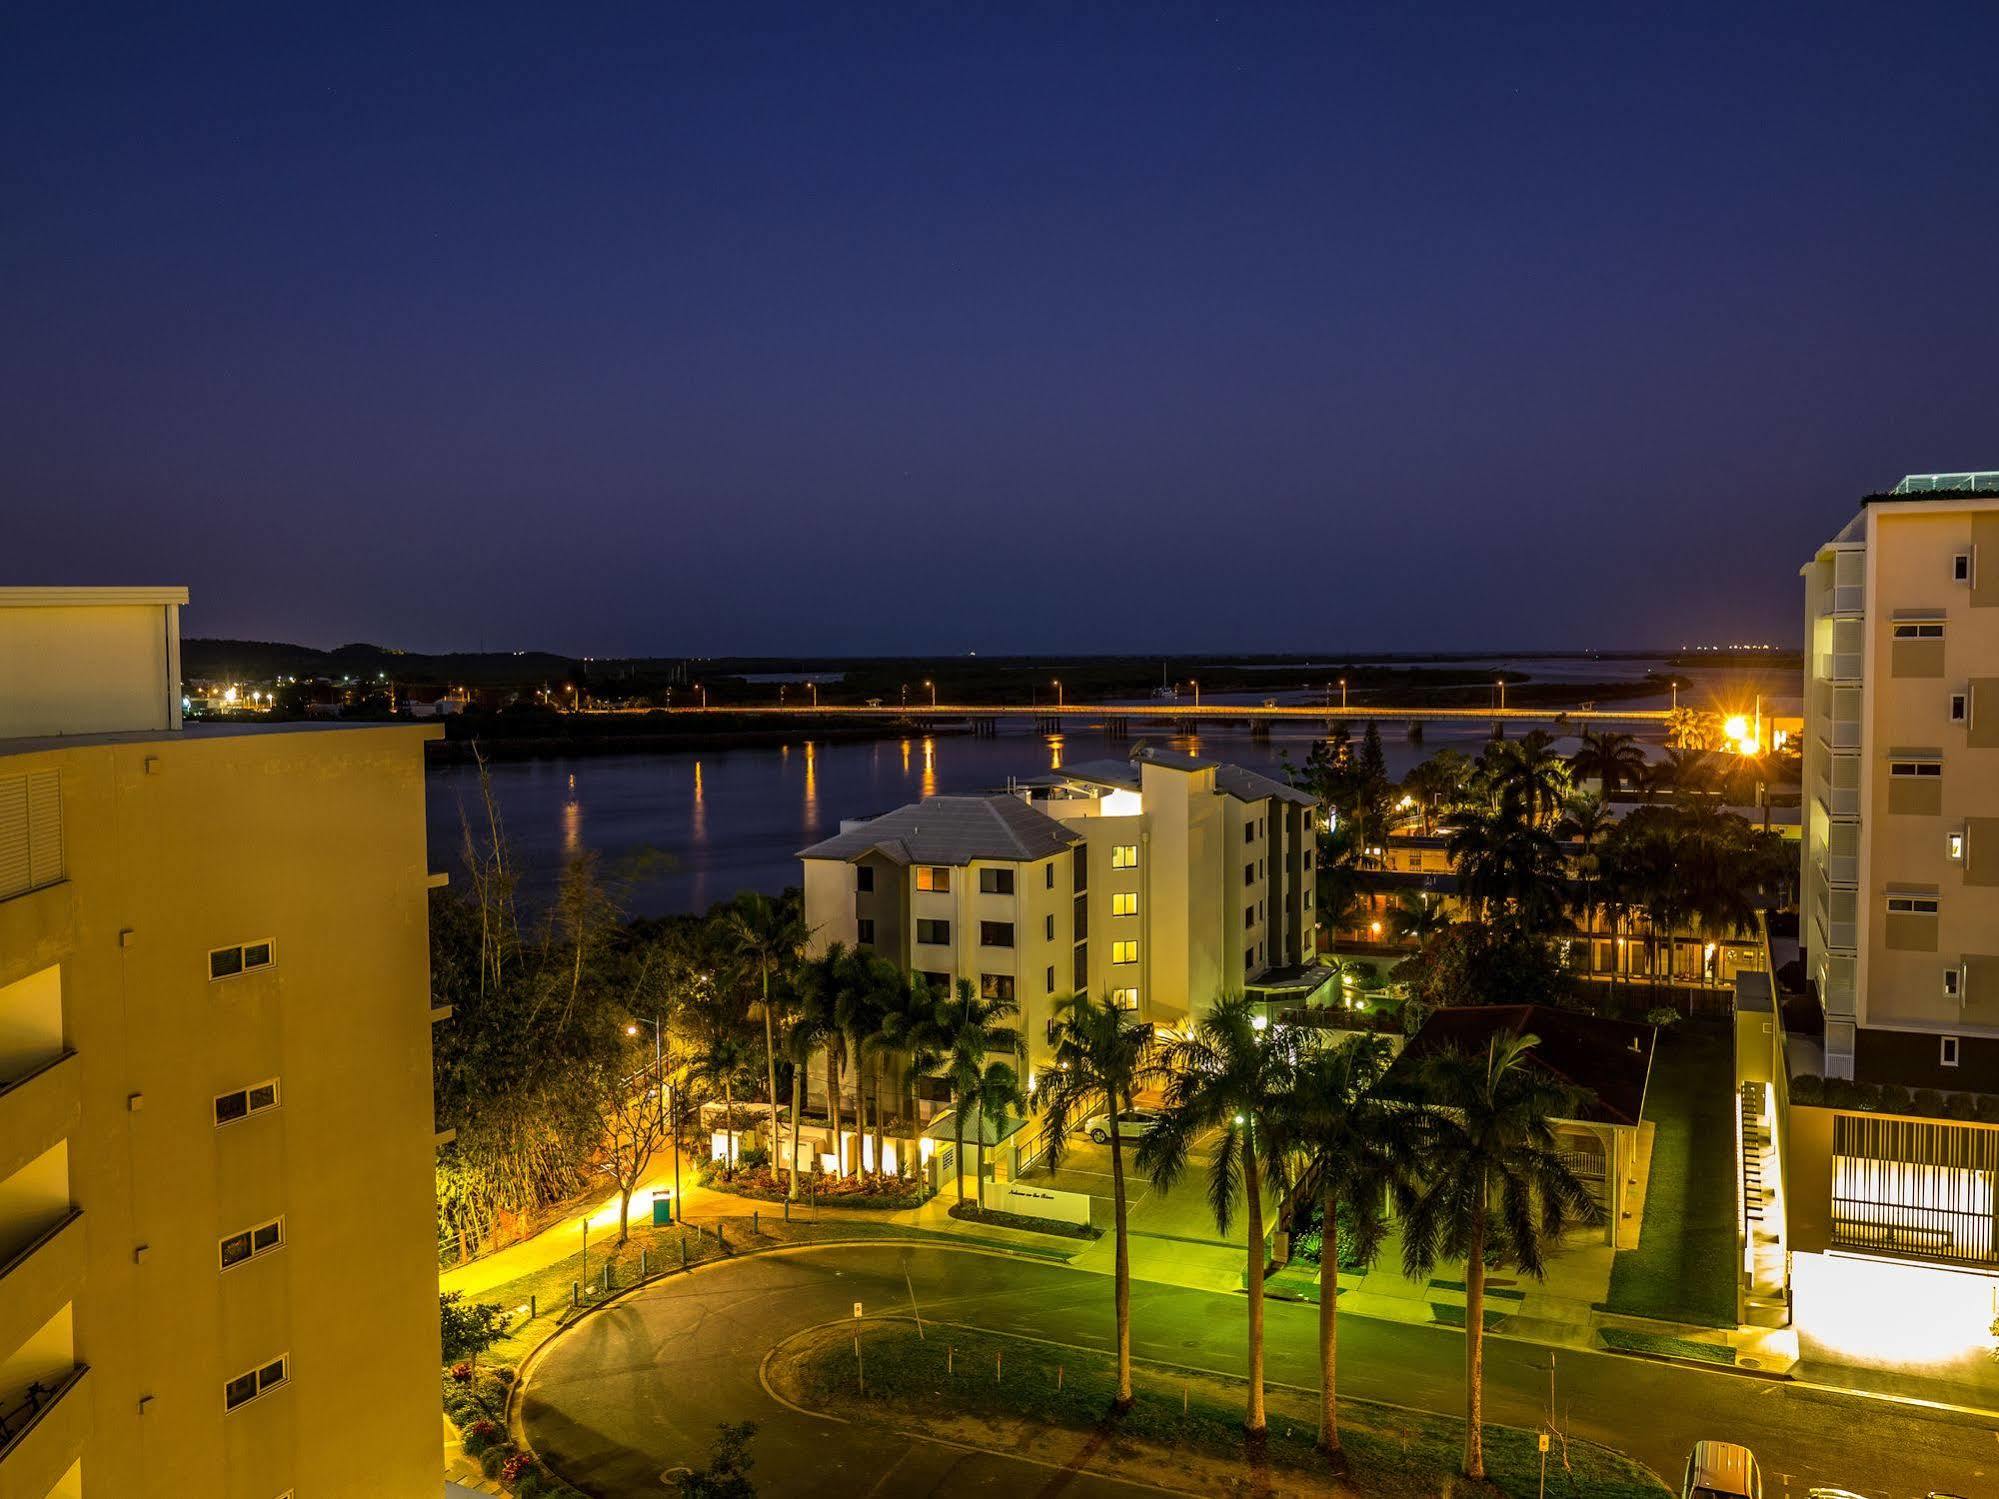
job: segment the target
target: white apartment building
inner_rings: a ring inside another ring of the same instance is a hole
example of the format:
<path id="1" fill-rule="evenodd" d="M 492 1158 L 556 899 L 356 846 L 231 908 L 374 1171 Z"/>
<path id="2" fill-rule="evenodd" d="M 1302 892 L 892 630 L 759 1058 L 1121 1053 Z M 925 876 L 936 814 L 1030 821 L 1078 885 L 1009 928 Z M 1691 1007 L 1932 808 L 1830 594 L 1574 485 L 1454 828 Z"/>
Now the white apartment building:
<path id="1" fill-rule="evenodd" d="M 835 943 L 871 950 L 938 986 L 969 979 L 983 992 L 1015 999 L 1031 1065 L 1046 1059 L 1053 1001 L 1077 990 L 1112 1000 L 1165 1027 L 1198 1017 L 1215 997 L 1306 968 L 1314 957 L 1315 802 L 1311 795 L 1249 770 L 1142 746 L 1130 758 L 1068 767 L 991 795 L 931 797 L 874 818 L 845 822 L 839 835 L 802 851 L 805 914 L 814 954 Z"/>
<path id="2" fill-rule="evenodd" d="M 1801 570 L 1806 586 L 1805 824 L 1802 841 L 1801 936 L 1825 1014 L 1826 1075 L 1931 1088 L 1999 1090 L 1999 473 L 1909 476 L 1886 495 L 1877 496 Z"/>

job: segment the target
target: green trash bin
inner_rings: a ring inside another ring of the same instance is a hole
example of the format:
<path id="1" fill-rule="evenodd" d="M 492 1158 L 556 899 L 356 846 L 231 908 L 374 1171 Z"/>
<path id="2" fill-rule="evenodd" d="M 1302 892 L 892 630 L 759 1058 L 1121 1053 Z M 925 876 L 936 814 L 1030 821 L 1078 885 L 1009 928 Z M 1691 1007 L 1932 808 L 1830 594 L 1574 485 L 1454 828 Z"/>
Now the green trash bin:
<path id="1" fill-rule="evenodd" d="M 654 1192 L 652 1199 L 652 1223 L 654 1227 L 669 1226 L 674 1222 L 672 1194 L 668 1192 Z"/>

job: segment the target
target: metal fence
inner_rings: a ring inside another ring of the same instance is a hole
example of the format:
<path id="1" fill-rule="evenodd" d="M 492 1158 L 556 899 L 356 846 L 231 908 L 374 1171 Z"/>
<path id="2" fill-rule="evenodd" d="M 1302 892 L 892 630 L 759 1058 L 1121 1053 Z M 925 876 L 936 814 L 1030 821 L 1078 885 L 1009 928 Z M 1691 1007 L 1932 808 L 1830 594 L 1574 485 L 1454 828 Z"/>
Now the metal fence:
<path id="1" fill-rule="evenodd" d="M 1832 1239 L 1841 1246 L 1978 1265 L 1999 1264 L 1994 1235 L 1995 1184 L 1999 1184 L 1999 1130 L 1972 1125 L 1836 1114 L 1833 1147 Z"/>

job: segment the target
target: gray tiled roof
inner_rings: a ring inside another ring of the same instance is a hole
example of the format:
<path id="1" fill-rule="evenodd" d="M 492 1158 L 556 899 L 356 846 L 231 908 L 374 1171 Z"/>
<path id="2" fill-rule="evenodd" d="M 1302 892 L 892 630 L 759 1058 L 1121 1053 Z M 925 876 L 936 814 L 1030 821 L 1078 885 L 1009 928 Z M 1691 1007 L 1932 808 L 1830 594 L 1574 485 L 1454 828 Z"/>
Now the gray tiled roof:
<path id="1" fill-rule="evenodd" d="M 1056 784 L 1072 781 L 1136 790 L 1140 784 L 1138 773 L 1130 761 L 1115 759 L 1103 759 L 1065 766 L 1049 775 L 1046 780 Z"/>
<path id="2" fill-rule="evenodd" d="M 1259 801 L 1273 797 L 1307 807 L 1316 806 L 1316 798 L 1309 793 L 1253 771 L 1235 765 L 1223 764 L 1216 768 L 1216 783 L 1218 788 L 1236 799 L 1247 802 Z"/>
<path id="3" fill-rule="evenodd" d="M 1009 794 L 981 796 L 936 796 L 896 809 L 799 852 L 798 858 L 852 861 L 876 849 L 898 863 L 960 866 L 979 859 L 1019 861 L 1044 859 L 1084 842 L 1082 836 Z"/>
<path id="4" fill-rule="evenodd" d="M 1200 758 L 1164 747 L 1148 744 L 1140 744 L 1133 749 L 1130 759 L 1135 763 L 1142 761 L 1181 771 L 1193 771 L 1218 767 L 1219 762 Z"/>

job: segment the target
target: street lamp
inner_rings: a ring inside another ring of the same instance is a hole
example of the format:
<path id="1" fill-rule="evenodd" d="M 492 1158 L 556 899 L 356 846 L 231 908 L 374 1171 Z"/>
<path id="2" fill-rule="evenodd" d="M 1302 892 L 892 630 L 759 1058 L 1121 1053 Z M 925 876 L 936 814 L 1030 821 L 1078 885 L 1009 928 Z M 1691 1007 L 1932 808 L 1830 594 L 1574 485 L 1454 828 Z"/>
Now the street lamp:
<path id="1" fill-rule="evenodd" d="M 1341 707 L 1343 711 L 1347 708 L 1348 702 L 1348 684 L 1346 678 L 1340 678 L 1339 683 L 1341 698 Z"/>
<path id="2" fill-rule="evenodd" d="M 701 684 L 697 684 L 697 689 L 700 694 L 702 710 L 706 710 L 708 706 L 708 698 L 705 683 Z"/>
<path id="3" fill-rule="evenodd" d="M 1060 679 L 1055 679 L 1053 683 L 1056 692 L 1058 711 L 1063 707 L 1063 687 Z"/>
<path id="4" fill-rule="evenodd" d="M 817 682 L 811 682 L 807 684 L 811 695 L 811 704 L 814 709 L 818 707 L 817 686 Z"/>
<path id="5" fill-rule="evenodd" d="M 937 706 L 937 690 L 934 682 L 929 679 L 925 679 L 924 686 L 929 689 L 931 697 L 931 704 L 934 710 Z"/>
<path id="6" fill-rule="evenodd" d="M 1497 679 L 1498 706 L 1501 712 L 1505 711 L 1505 697 L 1506 679 L 1502 676 Z"/>
<path id="7" fill-rule="evenodd" d="M 677 1090 L 671 1088 L 666 1076 L 663 1061 L 663 1031 L 659 1017 L 646 1017 L 653 1030 L 655 1041 L 655 1068 L 672 1138 L 674 1188 L 672 1202 L 672 1216 L 676 1223 L 681 1221 L 680 1148 L 677 1112 Z M 628 1037 L 637 1037 L 640 1033 L 638 1023 L 628 1023 L 624 1030 Z"/>
<path id="8" fill-rule="evenodd" d="M 1200 704 L 1200 692 L 1199 685 L 1197 680 L 1190 679 L 1189 684 L 1192 690 L 1193 698 L 1193 705 L 1198 711 Z"/>

